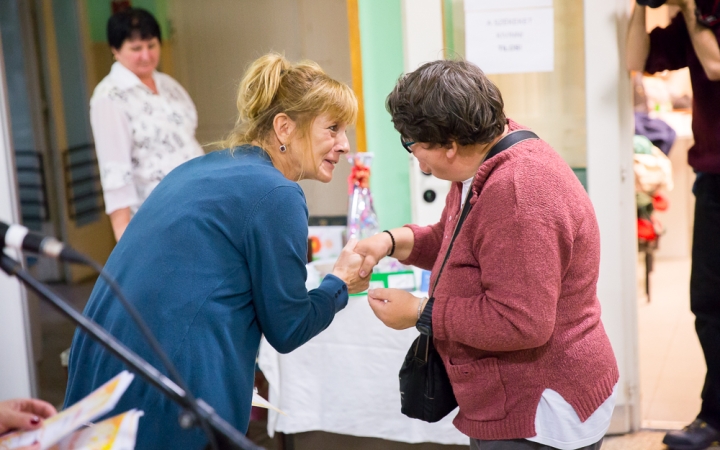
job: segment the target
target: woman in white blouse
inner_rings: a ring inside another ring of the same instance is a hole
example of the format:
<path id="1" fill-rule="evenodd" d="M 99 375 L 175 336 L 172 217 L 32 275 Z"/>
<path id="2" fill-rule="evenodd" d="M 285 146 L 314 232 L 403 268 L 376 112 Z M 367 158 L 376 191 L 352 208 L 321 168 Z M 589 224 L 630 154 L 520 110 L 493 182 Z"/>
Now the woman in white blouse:
<path id="1" fill-rule="evenodd" d="M 110 72 L 97 86 L 90 101 L 90 116 L 100 171 L 106 211 L 110 218 L 116 240 L 120 239 L 131 218 L 156 185 L 173 169 L 184 162 L 204 153 L 195 136 L 197 113 L 191 98 L 178 82 L 168 75 L 155 71 L 159 62 L 161 37 L 158 23 L 149 12 L 138 8 L 131 8 L 115 14 L 108 21 L 107 36 L 115 61 Z"/>

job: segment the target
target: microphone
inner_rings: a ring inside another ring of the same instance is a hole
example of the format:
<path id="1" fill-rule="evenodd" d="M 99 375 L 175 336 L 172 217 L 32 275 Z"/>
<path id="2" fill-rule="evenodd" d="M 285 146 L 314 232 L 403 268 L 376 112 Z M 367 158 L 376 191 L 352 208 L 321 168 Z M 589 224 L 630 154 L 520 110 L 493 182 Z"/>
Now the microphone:
<path id="1" fill-rule="evenodd" d="M 82 255 L 55 238 L 50 236 L 46 236 L 31 231 L 27 228 L 21 225 L 11 224 L 10 225 L 0 222 L 0 250 L 5 247 L 14 249 L 18 251 L 27 251 L 72 263 L 85 264 L 88 260 Z"/>

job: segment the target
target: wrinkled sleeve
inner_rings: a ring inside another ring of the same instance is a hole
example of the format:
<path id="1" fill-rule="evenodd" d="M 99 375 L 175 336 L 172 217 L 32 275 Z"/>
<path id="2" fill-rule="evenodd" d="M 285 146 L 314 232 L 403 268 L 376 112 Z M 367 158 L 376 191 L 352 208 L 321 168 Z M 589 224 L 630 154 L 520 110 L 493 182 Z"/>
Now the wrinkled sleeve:
<path id="1" fill-rule="evenodd" d="M 307 224 L 308 212 L 303 193 L 298 186 L 282 186 L 275 188 L 258 202 L 248 224 L 244 241 L 251 279 L 253 300 L 261 330 L 270 344 L 280 353 L 288 353 L 308 341 L 330 325 L 336 313 L 346 306 L 348 299 L 347 285 L 341 280 L 330 274 L 325 277 L 319 287 L 308 292 L 305 288 L 308 232 Z"/>
<path id="2" fill-rule="evenodd" d="M 690 39 L 682 13 L 678 13 L 666 28 L 655 28 L 650 34 L 650 47 L 647 61 L 646 62 L 645 71 L 651 74 L 667 70 L 675 70 L 683 68 L 687 66 L 687 50 L 690 44 Z"/>
<path id="3" fill-rule="evenodd" d="M 132 147 L 132 133 L 127 117 L 115 106 L 110 98 L 101 98 L 91 103 L 90 118 L 98 161 L 106 211 L 109 214 L 120 209 L 139 205 L 140 201 L 133 181 L 131 155 Z"/>

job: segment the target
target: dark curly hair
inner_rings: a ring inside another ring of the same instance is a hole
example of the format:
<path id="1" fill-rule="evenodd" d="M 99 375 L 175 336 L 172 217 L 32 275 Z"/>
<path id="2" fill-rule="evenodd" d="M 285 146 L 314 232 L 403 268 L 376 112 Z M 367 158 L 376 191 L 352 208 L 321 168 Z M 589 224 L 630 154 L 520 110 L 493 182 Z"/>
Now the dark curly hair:
<path id="1" fill-rule="evenodd" d="M 405 139 L 444 146 L 454 141 L 461 145 L 489 143 L 503 132 L 506 124 L 503 99 L 499 90 L 484 74 L 480 68 L 467 61 L 438 60 L 424 64 L 416 70 L 401 77 L 393 90 L 387 97 L 386 107 L 391 116 L 395 128 Z"/>

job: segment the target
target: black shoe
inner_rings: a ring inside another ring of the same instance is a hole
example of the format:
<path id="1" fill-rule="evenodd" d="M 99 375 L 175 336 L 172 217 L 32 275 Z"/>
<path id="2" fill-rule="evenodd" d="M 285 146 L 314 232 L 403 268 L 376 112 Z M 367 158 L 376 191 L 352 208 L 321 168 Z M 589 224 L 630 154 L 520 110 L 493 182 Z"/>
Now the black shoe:
<path id="1" fill-rule="evenodd" d="M 701 419 L 697 419 L 682 430 L 678 431 L 671 431 L 666 434 L 662 442 L 668 446 L 671 450 L 703 450 L 708 448 L 715 442 L 720 440 L 720 432 L 709 425 Z"/>

